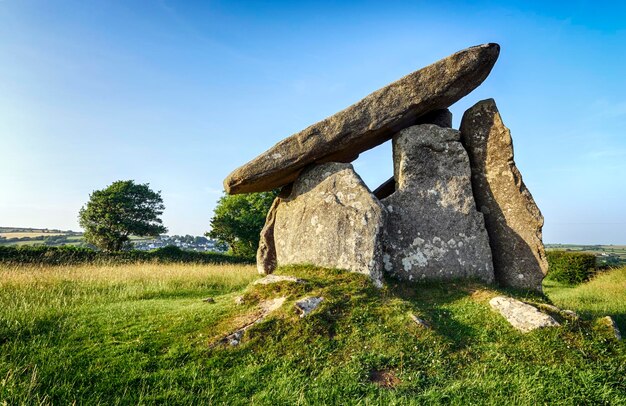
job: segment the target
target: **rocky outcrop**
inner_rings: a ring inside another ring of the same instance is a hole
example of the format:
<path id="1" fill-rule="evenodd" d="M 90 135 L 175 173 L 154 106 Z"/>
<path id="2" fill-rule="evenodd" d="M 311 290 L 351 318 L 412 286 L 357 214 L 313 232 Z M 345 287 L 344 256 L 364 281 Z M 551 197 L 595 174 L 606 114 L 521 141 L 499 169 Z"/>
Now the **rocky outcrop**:
<path id="1" fill-rule="evenodd" d="M 274 225 L 274 244 L 276 248 L 276 257 L 279 265 L 296 264 L 312 264 L 325 267 L 345 269 L 369 275 L 377 286 L 382 286 L 382 237 L 385 221 L 385 210 L 349 164 L 335 163 L 327 163 L 312 167 L 303 173 L 294 184 L 291 194 L 282 200 L 276 209 Z"/>
<path id="2" fill-rule="evenodd" d="M 469 160 L 460 140 L 459 131 L 439 127 L 435 125 L 417 125 L 404 130 L 393 137 L 394 173 L 398 190 L 382 201 L 388 213 L 385 241 L 384 267 L 387 272 L 402 279 L 414 281 L 421 280 L 438 280 L 462 278 L 476 278 L 486 282 L 492 282 L 494 278 L 490 248 L 482 214 L 476 210 L 471 188 Z"/>
<path id="3" fill-rule="evenodd" d="M 478 103 L 464 113 L 460 129 L 463 143 L 469 155 L 471 166 L 473 191 L 477 206 L 484 215 L 491 246 L 496 279 L 503 286 L 530 289 L 541 291 L 541 283 L 547 271 L 547 264 L 542 237 L 543 217 L 532 196 L 526 187 L 514 160 L 512 140 L 509 129 L 505 127 L 493 98 Z"/>
<path id="4" fill-rule="evenodd" d="M 555 319 L 548 315 L 539 311 L 538 309 L 530 305 L 509 297 L 498 296 L 493 298 L 489 302 L 490 306 L 497 311 L 515 328 L 523 332 L 528 332 L 540 328 L 553 327 L 560 325 Z"/>
<path id="5" fill-rule="evenodd" d="M 439 109 L 446 108 L 475 89 L 489 74 L 499 55 L 499 46 L 495 44 L 486 44 L 463 50 L 411 74 L 371 94 L 355 104 L 329 117 L 282 141 L 250 162 L 232 172 L 224 181 L 224 189 L 230 194 L 265 191 L 293 182 L 308 164 L 325 162 L 351 162 L 362 152 L 389 140 L 398 131 L 417 122 L 420 117 Z"/>

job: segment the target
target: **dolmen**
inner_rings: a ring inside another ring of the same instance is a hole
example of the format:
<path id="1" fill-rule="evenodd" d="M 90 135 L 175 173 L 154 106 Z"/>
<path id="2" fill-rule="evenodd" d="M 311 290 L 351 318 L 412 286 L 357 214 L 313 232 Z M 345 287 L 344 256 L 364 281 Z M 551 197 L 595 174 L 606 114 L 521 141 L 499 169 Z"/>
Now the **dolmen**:
<path id="1" fill-rule="evenodd" d="M 493 99 L 480 101 L 464 113 L 459 131 L 452 128 L 452 116 L 448 107 L 470 93 L 487 78 L 499 55 L 500 45 L 491 43 L 465 49 L 411 74 L 373 93 L 351 106 L 285 139 L 251 161 L 232 172 L 223 183 L 228 194 L 281 190 L 267 215 L 257 254 L 257 266 L 260 273 L 271 274 L 278 265 L 305 264 L 344 269 L 368 275 L 377 286 L 382 286 L 384 275 L 407 281 L 473 279 L 508 287 L 540 291 L 547 267 L 542 237 L 543 218 L 514 163 L 512 140 Z M 390 140 L 393 148 L 394 176 L 372 192 L 350 164 L 361 153 Z"/>

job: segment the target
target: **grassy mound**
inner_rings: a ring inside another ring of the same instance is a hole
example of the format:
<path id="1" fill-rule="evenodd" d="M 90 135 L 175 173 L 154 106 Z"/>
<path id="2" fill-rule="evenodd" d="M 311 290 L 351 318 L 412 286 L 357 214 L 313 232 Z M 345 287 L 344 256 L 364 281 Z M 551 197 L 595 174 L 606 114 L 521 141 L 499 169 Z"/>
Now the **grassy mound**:
<path id="1" fill-rule="evenodd" d="M 378 291 L 365 276 L 309 267 L 282 268 L 278 273 L 307 279 L 305 284 L 283 282 L 267 286 L 247 284 L 258 277 L 253 266 L 141 264 L 137 265 L 24 268 L 0 267 L 0 399 L 10 404 L 67 403 L 90 404 L 297 404 L 427 404 L 431 403 L 558 404 L 626 403 L 626 345 L 611 338 L 608 332 L 592 328 L 592 321 L 565 322 L 561 327 L 523 334 L 514 330 L 500 316 L 489 309 L 488 300 L 499 292 L 491 287 L 466 282 L 428 285 L 393 285 Z M 250 318 L 261 302 L 285 296 L 285 304 L 246 332 L 239 346 L 220 345 L 220 340 Z M 319 308 L 302 320 L 293 307 L 295 300 L 310 295 L 325 297 Z M 433 329 L 419 328 L 408 316 L 412 313 L 429 322 Z M 620 284 L 626 283 L 626 273 L 619 271 L 616 277 Z M 550 293 L 556 296 L 564 292 L 554 285 Z M 612 313 L 626 314 L 626 303 Z M 243 295 L 244 304 L 235 304 L 235 296 Z M 215 303 L 201 301 L 210 295 Z M 540 302 L 543 298 L 527 297 Z"/>

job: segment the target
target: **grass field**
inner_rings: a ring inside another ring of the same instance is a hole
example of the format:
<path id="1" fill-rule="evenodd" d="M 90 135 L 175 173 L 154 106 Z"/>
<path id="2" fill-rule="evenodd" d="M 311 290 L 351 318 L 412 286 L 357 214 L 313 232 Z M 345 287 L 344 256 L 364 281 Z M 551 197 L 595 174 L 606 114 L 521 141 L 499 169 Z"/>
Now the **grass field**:
<path id="1" fill-rule="evenodd" d="M 25 238 L 23 237 L 31 238 L 43 236 L 50 236 L 65 235 L 65 233 L 57 233 L 51 232 L 53 233 L 41 232 L 9 232 L 7 233 L 0 233 L 0 237 L 9 238 Z"/>
<path id="2" fill-rule="evenodd" d="M 609 272 L 601 272 L 589 282 L 578 286 L 570 286 L 549 280 L 544 281 L 544 291 L 556 305 L 562 308 L 568 308 L 575 309 L 580 313 L 588 318 L 599 317 L 610 315 L 615 318 L 622 332 L 626 333 L 626 266 Z"/>
<path id="3" fill-rule="evenodd" d="M 561 327 L 524 334 L 514 331 L 486 302 L 499 292 L 493 288 L 467 282 L 426 285 L 391 285 L 379 291 L 364 276 L 308 267 L 283 268 L 279 272 L 307 279 L 307 284 L 247 285 L 258 277 L 253 266 L 183 265 L 127 265 L 30 268 L 0 267 L 0 404 L 258 404 L 616 404 L 626 404 L 626 346 L 587 320 L 564 323 Z M 626 285 L 625 269 L 603 275 L 576 288 L 553 285 L 546 290 L 555 303 L 580 311 L 584 318 L 608 313 L 620 317 L 622 328 L 626 307 L 619 287 L 606 294 L 609 287 Z M 219 340 L 254 313 L 260 301 L 286 296 L 286 304 L 246 332 L 240 346 L 219 345 Z M 320 309 L 301 320 L 293 308 L 294 300 L 311 294 L 325 297 Z M 432 324 L 432 330 L 418 328 L 407 315 L 414 313 Z M 245 304 L 236 306 L 234 298 L 243 294 Z M 202 301 L 213 296 L 215 304 Z"/>

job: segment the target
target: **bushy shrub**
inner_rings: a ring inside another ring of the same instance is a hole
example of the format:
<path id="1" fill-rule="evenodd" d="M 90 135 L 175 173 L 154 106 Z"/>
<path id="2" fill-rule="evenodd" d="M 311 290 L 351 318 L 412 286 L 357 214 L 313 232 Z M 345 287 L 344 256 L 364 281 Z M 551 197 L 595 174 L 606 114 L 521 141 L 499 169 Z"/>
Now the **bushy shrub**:
<path id="1" fill-rule="evenodd" d="M 198 263 L 251 263 L 250 259 L 224 254 L 212 252 L 199 252 L 182 250 L 174 246 L 170 246 L 149 251 L 143 251 L 135 250 L 115 252 L 96 251 L 88 248 L 69 246 L 21 246 L 17 247 L 7 246 L 0 246 L 0 263 L 11 264 L 24 264 L 57 265 L 89 263 L 123 263 L 146 262 L 169 263 L 175 262 Z"/>
<path id="2" fill-rule="evenodd" d="M 593 276 L 596 271 L 596 258 L 593 254 L 565 251 L 547 251 L 547 257 L 549 265 L 548 278 L 557 281 L 572 284 L 578 284 L 588 280 Z"/>

